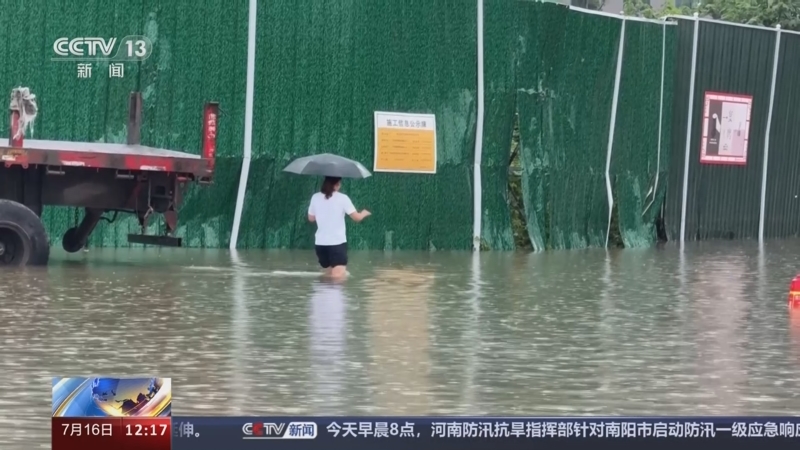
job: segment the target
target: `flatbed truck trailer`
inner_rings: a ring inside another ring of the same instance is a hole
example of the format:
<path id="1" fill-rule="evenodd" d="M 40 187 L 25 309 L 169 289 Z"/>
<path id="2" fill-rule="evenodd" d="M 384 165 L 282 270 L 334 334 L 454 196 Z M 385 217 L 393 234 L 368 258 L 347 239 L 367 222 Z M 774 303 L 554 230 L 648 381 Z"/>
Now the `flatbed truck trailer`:
<path id="1" fill-rule="evenodd" d="M 41 218 L 43 206 L 50 205 L 83 208 L 83 217 L 78 225 L 67 230 L 60 240 L 64 250 L 71 253 L 78 252 L 86 246 L 89 237 L 100 220 L 113 221 L 119 213 L 135 214 L 142 228 L 141 234 L 129 234 L 128 242 L 159 246 L 182 246 L 181 239 L 174 236 L 178 223 L 178 211 L 184 190 L 189 183 L 210 184 L 213 178 L 219 108 L 216 102 L 204 104 L 202 128 L 202 150 L 200 155 L 141 145 L 142 96 L 139 91 L 130 94 L 126 144 L 120 144 L 24 139 L 25 129 L 22 108 L 11 106 L 10 111 L 10 131 L 8 139 L 0 138 L 0 266 L 46 265 L 49 261 L 50 242 Z M 148 222 L 156 214 L 163 217 L 165 235 L 147 235 Z"/>

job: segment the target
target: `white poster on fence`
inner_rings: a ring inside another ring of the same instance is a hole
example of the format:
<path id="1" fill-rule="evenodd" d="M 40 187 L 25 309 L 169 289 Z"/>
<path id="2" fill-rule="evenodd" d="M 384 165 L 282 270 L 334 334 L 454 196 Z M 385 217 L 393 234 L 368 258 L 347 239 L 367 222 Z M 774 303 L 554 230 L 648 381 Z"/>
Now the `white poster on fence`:
<path id="1" fill-rule="evenodd" d="M 711 92 L 706 92 L 704 101 L 702 135 L 700 163 L 708 164 L 746 165 L 747 157 L 751 109 L 753 97 L 748 95 Z"/>
<path id="2" fill-rule="evenodd" d="M 435 174 L 437 166 L 436 121 L 435 115 L 388 112 L 374 112 L 375 149 L 374 160 L 374 172 L 389 172 Z"/>

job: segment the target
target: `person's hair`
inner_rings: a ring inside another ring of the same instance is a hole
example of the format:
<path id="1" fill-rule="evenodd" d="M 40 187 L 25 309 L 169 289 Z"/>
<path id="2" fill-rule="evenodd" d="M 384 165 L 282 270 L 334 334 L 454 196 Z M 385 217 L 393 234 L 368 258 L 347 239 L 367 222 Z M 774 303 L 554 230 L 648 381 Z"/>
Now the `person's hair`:
<path id="1" fill-rule="evenodd" d="M 335 186 L 340 182 L 341 178 L 335 177 L 325 177 L 321 187 L 320 192 L 325 195 L 326 199 L 330 198 L 335 190 Z"/>

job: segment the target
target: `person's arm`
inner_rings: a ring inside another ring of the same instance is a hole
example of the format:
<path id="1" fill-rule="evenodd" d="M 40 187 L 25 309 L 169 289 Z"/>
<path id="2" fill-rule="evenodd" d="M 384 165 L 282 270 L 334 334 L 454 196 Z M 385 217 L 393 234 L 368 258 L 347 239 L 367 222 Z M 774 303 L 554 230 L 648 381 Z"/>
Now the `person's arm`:
<path id="1" fill-rule="evenodd" d="M 349 198 L 347 198 L 345 208 L 345 213 L 349 216 L 356 222 L 360 222 L 367 217 L 371 215 L 371 213 L 365 209 L 361 211 L 357 211 L 352 202 Z"/>
<path id="2" fill-rule="evenodd" d="M 309 205 L 308 214 L 308 221 L 314 223 L 316 220 L 314 208 L 314 201 L 313 198 Z"/>

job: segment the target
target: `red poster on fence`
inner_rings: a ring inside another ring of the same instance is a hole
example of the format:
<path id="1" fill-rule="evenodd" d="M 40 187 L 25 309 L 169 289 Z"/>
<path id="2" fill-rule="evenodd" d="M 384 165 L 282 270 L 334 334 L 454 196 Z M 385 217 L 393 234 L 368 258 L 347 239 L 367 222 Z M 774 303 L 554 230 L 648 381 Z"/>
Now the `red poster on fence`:
<path id="1" fill-rule="evenodd" d="M 706 92 L 704 98 L 702 136 L 700 156 L 700 163 L 709 164 L 746 165 L 747 160 L 750 119 L 753 97 L 748 95 L 711 92 Z"/>

